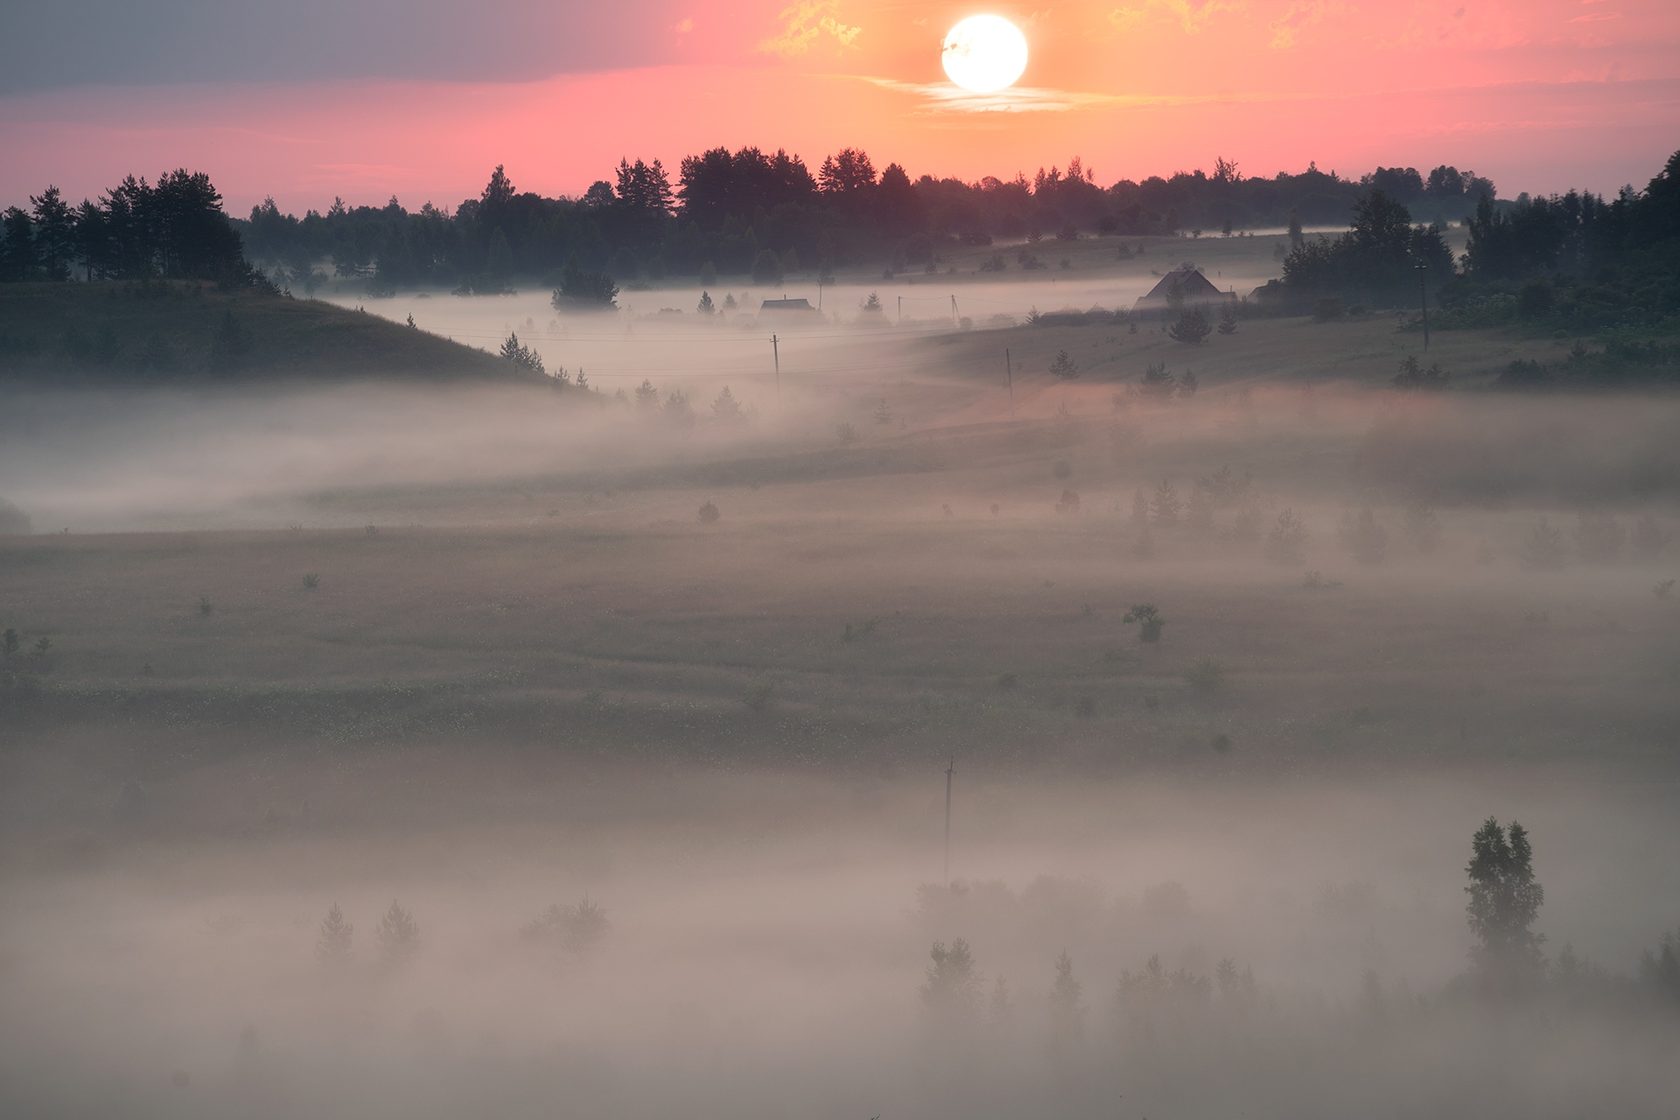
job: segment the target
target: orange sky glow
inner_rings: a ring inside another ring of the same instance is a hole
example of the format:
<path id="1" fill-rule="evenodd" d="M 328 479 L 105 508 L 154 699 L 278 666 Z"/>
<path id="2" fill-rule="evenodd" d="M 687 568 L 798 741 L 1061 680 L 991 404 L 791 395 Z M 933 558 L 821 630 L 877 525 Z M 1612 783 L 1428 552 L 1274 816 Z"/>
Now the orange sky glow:
<path id="1" fill-rule="evenodd" d="M 515 75 L 457 73 L 439 79 L 422 64 L 288 78 L 258 73 L 248 80 L 148 72 L 114 86 L 83 79 L 0 90 L 0 199 L 10 203 L 55 181 L 74 199 L 93 194 L 130 171 L 152 175 L 177 165 L 210 171 L 236 214 L 271 193 L 284 209 L 324 208 L 336 194 L 353 203 L 453 204 L 478 192 L 494 163 L 503 163 L 520 189 L 577 195 L 625 156 L 677 164 L 683 155 L 718 145 L 784 147 L 812 163 L 848 144 L 917 175 L 1008 176 L 1081 157 L 1100 183 L 1204 167 L 1223 155 L 1254 176 L 1317 165 L 1355 175 L 1376 166 L 1453 164 L 1492 177 L 1505 195 L 1580 186 L 1609 193 L 1627 181 L 1642 186 L 1680 143 L 1680 6 L 1666 0 L 1426 0 L 1381 4 L 1336 0 L 1131 0 L 1043 5 L 751 0 L 734 5 L 627 4 L 628 27 L 531 13 L 518 34 L 565 44 L 548 74 L 539 49 Z M 1026 31 L 1033 54 L 1019 86 L 1000 95 L 962 96 L 943 78 L 939 50 L 944 33 L 960 17 L 985 10 L 1009 17 Z M 617 44 L 605 69 L 589 65 L 591 34 Z"/>

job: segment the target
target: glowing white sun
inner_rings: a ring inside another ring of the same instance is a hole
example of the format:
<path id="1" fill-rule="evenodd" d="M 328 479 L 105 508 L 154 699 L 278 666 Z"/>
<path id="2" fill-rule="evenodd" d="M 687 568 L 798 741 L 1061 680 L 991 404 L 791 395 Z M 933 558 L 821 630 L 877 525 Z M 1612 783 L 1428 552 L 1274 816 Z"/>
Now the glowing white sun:
<path id="1" fill-rule="evenodd" d="M 1010 87 L 1023 75 L 1028 59 L 1028 43 L 1020 29 L 1003 17 L 986 14 L 965 18 L 951 29 L 944 40 L 942 59 L 944 70 L 952 82 L 966 90 L 978 93 L 991 93 Z"/>

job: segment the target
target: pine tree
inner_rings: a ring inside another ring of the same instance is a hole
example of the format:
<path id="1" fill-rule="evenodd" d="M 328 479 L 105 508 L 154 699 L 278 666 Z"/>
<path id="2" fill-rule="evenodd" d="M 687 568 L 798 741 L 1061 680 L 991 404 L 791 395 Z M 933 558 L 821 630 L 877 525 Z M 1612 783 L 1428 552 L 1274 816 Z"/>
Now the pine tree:
<path id="1" fill-rule="evenodd" d="M 732 424 L 738 423 L 745 419 L 745 415 L 738 400 L 731 391 L 730 387 L 726 385 L 710 407 L 714 417 L 721 422 Z"/>
<path id="2" fill-rule="evenodd" d="M 1212 328 L 1208 322 L 1206 315 L 1200 306 L 1192 306 L 1183 312 L 1176 323 L 1169 328 L 1168 333 L 1175 341 L 1193 345 L 1201 345 L 1212 332 Z"/>
<path id="3" fill-rule="evenodd" d="M 43 279 L 51 281 L 64 281 L 70 278 L 70 266 L 76 251 L 75 213 L 62 198 L 57 186 L 49 186 L 41 195 L 30 197 L 37 247 Z"/>
<path id="4" fill-rule="evenodd" d="M 406 962 L 417 953 L 420 943 L 419 928 L 411 912 L 402 907 L 394 900 L 376 928 L 376 938 L 379 943 L 381 959 L 387 964 L 394 965 Z"/>
<path id="5" fill-rule="evenodd" d="M 339 905 L 335 902 L 330 907 L 321 925 L 316 947 L 316 956 L 321 962 L 330 966 L 340 966 L 349 962 L 353 955 L 353 940 L 354 926 L 345 919 Z"/>
<path id="6" fill-rule="evenodd" d="M 708 291 L 703 291 L 697 306 L 697 311 L 701 314 L 710 317 L 716 313 L 716 308 Z"/>
<path id="7" fill-rule="evenodd" d="M 1543 975 L 1544 963 L 1540 948 L 1544 938 L 1531 930 L 1544 899 L 1544 890 L 1533 874 L 1531 847 L 1526 830 L 1514 820 L 1507 831 L 1491 816 L 1472 837 L 1472 858 L 1467 867 L 1467 920 L 1477 940 L 1471 955 L 1475 973 L 1493 988 L 1508 991 L 1530 986 Z"/>
<path id="8" fill-rule="evenodd" d="M 658 410 L 660 401 L 658 392 L 649 379 L 645 379 L 635 390 L 635 401 L 638 411 L 649 414 Z"/>
<path id="9" fill-rule="evenodd" d="M 924 1005 L 931 1015 L 943 1020 L 967 1020 L 975 1017 L 979 1006 L 981 982 L 968 942 L 956 937 L 949 946 L 941 942 L 935 942 L 930 952 L 931 961 L 926 970 L 926 980 L 921 990 Z"/>

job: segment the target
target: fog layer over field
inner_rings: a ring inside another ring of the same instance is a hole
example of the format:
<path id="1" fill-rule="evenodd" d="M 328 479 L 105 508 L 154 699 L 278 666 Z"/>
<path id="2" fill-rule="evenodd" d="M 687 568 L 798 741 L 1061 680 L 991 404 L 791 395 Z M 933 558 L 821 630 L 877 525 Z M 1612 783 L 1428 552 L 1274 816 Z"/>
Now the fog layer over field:
<path id="1" fill-rule="evenodd" d="M 35 535 L 0 536 L 0 628 L 18 632 L 0 681 L 0 1106 L 15 1115 L 933 1117 L 1666 1116 L 1676 1095 L 1677 1004 L 1640 958 L 1680 924 L 1676 556 L 1680 407 L 1671 397 L 1397 393 L 1386 382 L 1420 340 L 1389 322 L 1252 321 L 1197 348 L 1121 324 L 954 330 L 833 325 L 782 335 L 780 384 L 761 332 L 612 318 L 554 329 L 530 307 L 545 359 L 606 389 L 343 386 L 9 395 L 0 411 L 0 493 L 33 518 Z M 1491 814 L 1531 833 L 1550 977 L 1533 991 L 1491 993 L 1471 977 L 1464 889 L 1471 834 Z M 1465 379 L 1552 343 L 1455 335 L 1431 352 Z M 950 879 L 944 872 L 945 769 L 954 764 Z M 1048 373 L 1064 350 L 1079 376 Z"/>

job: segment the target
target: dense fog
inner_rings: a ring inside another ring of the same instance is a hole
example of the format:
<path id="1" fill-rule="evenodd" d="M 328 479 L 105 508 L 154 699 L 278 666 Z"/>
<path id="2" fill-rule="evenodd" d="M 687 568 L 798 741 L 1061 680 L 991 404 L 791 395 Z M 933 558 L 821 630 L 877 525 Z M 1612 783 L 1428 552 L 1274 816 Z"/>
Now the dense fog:
<path id="1" fill-rule="evenodd" d="M 826 289 L 838 319 L 800 328 L 696 320 L 691 291 L 628 293 L 617 317 L 556 317 L 542 292 L 501 298 L 397 297 L 369 310 L 492 350 L 511 330 L 592 388 L 286 383 L 254 388 L 8 390 L 0 417 L 0 492 L 36 531 L 0 537 L 0 626 L 20 633 L 0 711 L 0 1100 L 14 1116 L 1256 1116 L 1664 1116 L 1673 1110 L 1680 1025 L 1659 952 L 1678 927 L 1675 568 L 1680 406 L 1669 396 L 1398 392 L 1388 377 L 1419 340 L 1388 327 L 1258 323 L 1195 351 L 1146 326 L 1025 326 L 1030 309 L 1127 307 L 1142 289 L 962 287 L 951 297 L 931 279 L 881 293 L 883 324 L 857 323 L 869 284 Z M 1472 835 L 1490 815 L 1533 836 L 1546 976 L 1530 990 L 1489 992 L 1472 973 L 1464 889 Z M 949 885 L 944 874 L 946 767 L 953 767 Z M 1446 337 L 1435 352 L 1470 370 L 1468 345 Z M 1049 374 L 1064 351 L 1084 375 Z"/>

